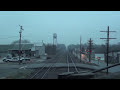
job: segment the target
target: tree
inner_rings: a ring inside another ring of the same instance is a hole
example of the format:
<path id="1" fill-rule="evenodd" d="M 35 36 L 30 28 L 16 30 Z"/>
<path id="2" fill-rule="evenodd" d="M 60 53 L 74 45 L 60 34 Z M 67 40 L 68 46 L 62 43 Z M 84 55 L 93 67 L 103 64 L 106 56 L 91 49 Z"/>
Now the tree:
<path id="1" fill-rule="evenodd" d="M 30 43 L 30 41 L 28 40 L 21 40 L 21 43 Z M 14 41 L 10 44 L 18 44 L 19 42 L 19 40 L 15 40 L 17 41 Z"/>

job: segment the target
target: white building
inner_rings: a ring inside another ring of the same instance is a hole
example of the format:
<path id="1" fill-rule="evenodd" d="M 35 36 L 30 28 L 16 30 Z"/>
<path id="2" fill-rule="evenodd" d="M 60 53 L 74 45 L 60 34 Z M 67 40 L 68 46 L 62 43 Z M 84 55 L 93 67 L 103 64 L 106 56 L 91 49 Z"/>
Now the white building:
<path id="1" fill-rule="evenodd" d="M 31 51 L 32 51 L 36 52 L 34 54 L 34 56 L 42 59 L 46 59 L 47 58 L 47 54 L 45 52 L 45 45 L 43 44 L 35 44 Z"/>
<path id="2" fill-rule="evenodd" d="M 96 53 L 95 56 L 95 60 L 101 59 L 99 60 L 103 61 L 105 60 L 105 54 L 100 53 Z"/>

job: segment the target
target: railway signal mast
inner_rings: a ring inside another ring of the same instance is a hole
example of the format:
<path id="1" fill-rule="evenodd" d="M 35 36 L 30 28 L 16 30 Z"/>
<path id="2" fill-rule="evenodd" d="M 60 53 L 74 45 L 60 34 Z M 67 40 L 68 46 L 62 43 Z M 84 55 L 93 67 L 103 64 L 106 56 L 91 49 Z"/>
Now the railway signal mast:
<path id="1" fill-rule="evenodd" d="M 109 25 L 107 28 L 107 31 L 99 31 L 102 32 L 106 32 L 107 34 L 107 38 L 99 38 L 102 39 L 107 39 L 106 47 L 107 47 L 106 53 L 107 55 L 106 54 L 107 58 L 106 56 L 107 64 L 108 67 L 108 60 L 109 48 L 109 39 L 117 39 L 115 38 L 109 38 L 109 32 L 117 32 L 115 31 L 109 31 Z M 108 73 L 108 68 L 107 70 L 107 75 Z"/>
<path id="2" fill-rule="evenodd" d="M 19 60 L 20 62 L 21 52 L 21 38 L 22 30 L 25 30 L 21 27 L 23 26 L 18 25 L 20 26 L 20 31 L 19 32 L 20 36 L 19 43 Z"/>
<path id="3" fill-rule="evenodd" d="M 57 34 L 55 32 L 53 35 L 53 48 L 52 53 L 55 54 L 56 53 L 57 41 Z"/>
<path id="4" fill-rule="evenodd" d="M 55 32 L 53 35 L 53 45 L 57 46 L 57 34 Z"/>
<path id="5" fill-rule="evenodd" d="M 91 56 L 92 50 L 92 46 L 93 42 L 92 44 L 93 40 L 91 40 L 91 37 L 89 41 L 88 40 L 89 48 L 89 52 L 88 50 L 89 54 L 89 62 L 91 62 Z"/>

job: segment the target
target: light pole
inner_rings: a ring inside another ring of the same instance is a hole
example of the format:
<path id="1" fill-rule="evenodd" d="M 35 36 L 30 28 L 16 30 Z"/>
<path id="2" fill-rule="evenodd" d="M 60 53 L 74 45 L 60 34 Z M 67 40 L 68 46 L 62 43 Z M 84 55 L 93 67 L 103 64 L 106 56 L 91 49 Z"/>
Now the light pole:
<path id="1" fill-rule="evenodd" d="M 20 61 L 21 55 L 21 38 L 22 30 L 25 30 L 21 27 L 23 26 L 18 25 L 20 26 L 20 30 L 19 35 L 20 33 L 19 45 L 19 61 Z M 21 62 L 18 63 L 20 64 Z"/>

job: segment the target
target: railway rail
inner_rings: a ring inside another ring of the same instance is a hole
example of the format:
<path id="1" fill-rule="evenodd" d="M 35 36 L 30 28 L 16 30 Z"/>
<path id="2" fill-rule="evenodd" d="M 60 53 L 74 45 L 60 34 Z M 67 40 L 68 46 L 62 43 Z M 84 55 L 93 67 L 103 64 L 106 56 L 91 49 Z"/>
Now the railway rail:
<path id="1" fill-rule="evenodd" d="M 59 57 L 63 56 L 63 55 L 59 53 L 55 56 L 57 57 L 53 57 L 55 58 L 51 60 L 53 61 L 49 61 L 45 63 L 42 67 L 43 68 L 40 68 L 36 71 L 38 72 L 35 72 L 31 77 L 30 75 L 30 79 L 44 79 L 47 75 L 49 71 L 55 71 L 56 68 L 54 66 L 57 62 L 61 60 Z"/>
<path id="2" fill-rule="evenodd" d="M 67 57 L 68 70 L 66 71 L 71 72 L 72 71 L 73 72 L 77 72 L 78 74 L 79 71 L 76 65 L 76 63 L 73 59 L 72 56 L 68 54 Z M 72 63 L 74 67 L 72 69 L 70 66 Z"/>
<path id="3" fill-rule="evenodd" d="M 42 67 L 37 69 L 36 72 L 35 72 L 28 78 L 33 79 L 41 79 L 54 78 L 59 74 L 65 72 L 66 72 L 66 69 L 68 73 L 69 72 L 79 73 L 80 70 L 82 70 L 75 65 L 80 61 L 76 60 L 75 59 L 70 53 L 66 53 L 60 52 L 58 53 L 57 53 L 55 57 L 50 61 L 45 62 L 43 66 Z M 58 64 L 62 62 L 60 61 L 64 61 L 65 64 L 66 63 L 67 63 L 67 67 L 65 66 L 66 67 L 62 67 L 58 68 L 60 67 L 55 67 L 56 63 L 58 63 Z M 62 56 L 63 57 L 66 56 L 64 59 L 65 60 L 63 60 Z M 65 62 L 66 60 L 68 62 Z"/>

